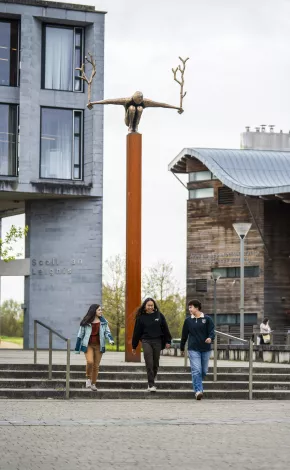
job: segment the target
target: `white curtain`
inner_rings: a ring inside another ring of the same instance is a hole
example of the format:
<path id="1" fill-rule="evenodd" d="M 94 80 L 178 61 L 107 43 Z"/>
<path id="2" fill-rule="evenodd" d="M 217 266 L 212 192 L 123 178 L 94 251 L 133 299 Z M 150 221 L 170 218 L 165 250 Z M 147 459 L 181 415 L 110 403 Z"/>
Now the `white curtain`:
<path id="1" fill-rule="evenodd" d="M 45 88 L 49 89 L 73 91 L 73 60 L 74 38 L 74 33 L 73 29 L 52 27 L 46 26 L 45 63 Z"/>
<path id="2" fill-rule="evenodd" d="M 17 111 L 15 107 L 11 107 L 11 109 L 9 105 L 0 105 L 0 175 L 14 176 L 16 171 L 16 140 L 17 118 Z"/>
<path id="3" fill-rule="evenodd" d="M 73 115 L 73 111 L 67 110 L 51 109 L 47 108 L 42 110 L 42 124 L 41 147 L 41 178 L 66 179 L 72 179 L 72 145 Z"/>

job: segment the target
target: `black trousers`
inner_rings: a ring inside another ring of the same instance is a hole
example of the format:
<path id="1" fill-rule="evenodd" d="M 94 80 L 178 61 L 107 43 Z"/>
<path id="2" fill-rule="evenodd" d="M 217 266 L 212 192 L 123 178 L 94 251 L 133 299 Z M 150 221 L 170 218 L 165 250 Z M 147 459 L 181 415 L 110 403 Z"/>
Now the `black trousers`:
<path id="1" fill-rule="evenodd" d="M 147 373 L 148 383 L 149 387 L 154 386 L 154 381 L 158 371 L 161 348 L 161 341 L 160 337 L 155 339 L 150 339 L 142 340 L 142 344 Z"/>

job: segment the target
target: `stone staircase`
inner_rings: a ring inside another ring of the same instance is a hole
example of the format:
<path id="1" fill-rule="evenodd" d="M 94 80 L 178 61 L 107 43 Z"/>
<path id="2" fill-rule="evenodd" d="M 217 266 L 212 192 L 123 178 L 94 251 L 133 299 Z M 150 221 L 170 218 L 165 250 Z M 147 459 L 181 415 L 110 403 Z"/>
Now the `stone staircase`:
<path id="1" fill-rule="evenodd" d="M 190 369 L 178 366 L 160 366 L 157 383 L 157 393 L 148 393 L 147 388 L 146 374 L 144 365 L 101 365 L 98 383 L 98 393 L 85 389 L 85 379 L 84 366 L 72 364 L 70 380 L 70 399 L 77 399 L 164 399 L 190 399 L 194 397 L 192 389 Z M 48 366 L 40 364 L 0 364 L 0 399 L 65 399 L 65 365 L 53 365 L 52 380 L 48 380 Z M 243 367 L 218 367 L 218 382 L 213 382 L 212 367 L 205 382 L 205 398 L 210 399 L 248 399 L 248 370 Z M 290 399 L 290 368 L 268 367 L 254 367 L 253 399 Z"/>

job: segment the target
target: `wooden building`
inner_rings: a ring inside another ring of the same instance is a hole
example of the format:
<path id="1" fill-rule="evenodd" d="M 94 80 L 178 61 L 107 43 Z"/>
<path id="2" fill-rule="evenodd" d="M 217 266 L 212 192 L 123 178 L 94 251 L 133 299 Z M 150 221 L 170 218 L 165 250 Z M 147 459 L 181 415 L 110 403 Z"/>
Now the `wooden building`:
<path id="1" fill-rule="evenodd" d="M 227 330 L 234 334 L 239 333 L 240 275 L 240 242 L 232 223 L 241 222 L 251 222 L 252 226 L 245 240 L 245 338 L 249 337 L 255 325 L 259 325 L 264 316 L 268 316 L 272 329 L 287 331 L 290 327 L 290 151 L 241 149 L 235 150 L 224 149 L 186 148 L 169 164 L 169 170 L 177 176 L 182 173 L 188 173 L 187 228 L 187 299 L 198 298 L 202 303 L 204 312 L 213 314 L 213 297 L 214 287 L 212 279 L 212 271 L 218 271 L 221 276 L 217 283 L 217 302 L 218 326 L 227 326 Z"/>

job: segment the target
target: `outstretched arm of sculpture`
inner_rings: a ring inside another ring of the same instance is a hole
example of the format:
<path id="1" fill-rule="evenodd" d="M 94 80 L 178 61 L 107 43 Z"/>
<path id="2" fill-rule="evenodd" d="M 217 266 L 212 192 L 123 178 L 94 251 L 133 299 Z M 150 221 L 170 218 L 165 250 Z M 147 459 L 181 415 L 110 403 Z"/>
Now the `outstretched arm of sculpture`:
<path id="1" fill-rule="evenodd" d="M 88 103 L 87 106 L 90 109 L 92 109 L 93 105 L 99 104 L 102 105 L 110 104 L 117 105 L 121 105 L 125 106 L 130 100 L 130 98 L 120 98 L 118 99 L 113 99 L 103 100 L 91 102 Z"/>
<path id="2" fill-rule="evenodd" d="M 173 106 L 165 103 L 156 102 L 149 99 L 144 99 L 144 106 L 145 108 L 152 107 L 169 108 L 178 110 L 178 113 L 181 114 L 185 111 L 182 108 Z"/>

